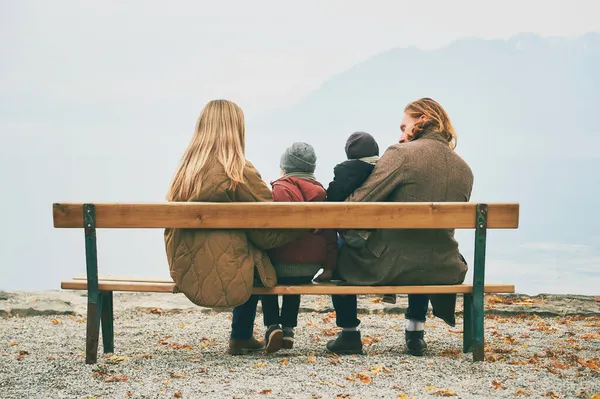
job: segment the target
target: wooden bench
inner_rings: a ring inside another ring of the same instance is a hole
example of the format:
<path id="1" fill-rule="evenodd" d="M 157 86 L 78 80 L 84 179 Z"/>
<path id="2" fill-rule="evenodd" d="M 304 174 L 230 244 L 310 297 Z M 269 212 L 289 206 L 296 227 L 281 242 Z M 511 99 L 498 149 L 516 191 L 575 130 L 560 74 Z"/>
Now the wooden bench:
<path id="1" fill-rule="evenodd" d="M 61 283 L 61 289 L 88 290 L 86 343 L 86 364 L 96 364 L 100 325 L 102 329 L 104 353 L 114 352 L 113 311 L 113 291 L 178 293 L 178 289 L 172 281 L 138 279 L 98 278 L 96 228 L 184 228 L 207 229 L 271 229 L 284 228 L 311 229 L 318 228 L 349 229 L 400 228 L 423 229 L 442 228 L 475 229 L 475 244 L 473 284 L 433 286 L 355 286 L 328 284 L 319 284 L 296 286 L 277 286 L 271 289 L 255 287 L 254 294 L 294 294 L 317 295 L 346 294 L 431 294 L 450 293 L 463 294 L 463 332 L 463 353 L 472 352 L 474 361 L 484 360 L 484 293 L 515 293 L 514 285 L 498 284 L 485 284 L 485 262 L 487 229 L 518 229 L 519 203 L 259 203 L 99 203 L 95 204 L 55 203 L 53 207 L 54 228 L 84 228 L 87 278 L 75 278 Z"/>

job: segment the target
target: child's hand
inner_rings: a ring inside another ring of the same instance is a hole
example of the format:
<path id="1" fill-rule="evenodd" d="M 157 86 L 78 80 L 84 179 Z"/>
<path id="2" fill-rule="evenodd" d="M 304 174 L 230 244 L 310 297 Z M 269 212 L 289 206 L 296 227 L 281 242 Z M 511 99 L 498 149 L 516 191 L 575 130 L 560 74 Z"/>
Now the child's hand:
<path id="1" fill-rule="evenodd" d="M 330 270 L 323 270 L 323 272 L 315 278 L 315 280 L 320 281 L 330 281 L 332 278 L 332 271 Z"/>

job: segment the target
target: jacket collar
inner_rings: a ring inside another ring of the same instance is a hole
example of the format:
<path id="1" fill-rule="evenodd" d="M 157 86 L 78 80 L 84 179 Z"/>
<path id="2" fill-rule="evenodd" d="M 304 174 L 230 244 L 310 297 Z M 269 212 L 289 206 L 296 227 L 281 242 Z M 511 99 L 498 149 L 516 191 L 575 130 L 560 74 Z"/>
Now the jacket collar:
<path id="1" fill-rule="evenodd" d="M 435 140 L 447 144 L 449 143 L 447 139 L 439 132 L 434 131 L 430 129 L 423 131 L 416 139 L 416 140 L 425 139 Z"/>

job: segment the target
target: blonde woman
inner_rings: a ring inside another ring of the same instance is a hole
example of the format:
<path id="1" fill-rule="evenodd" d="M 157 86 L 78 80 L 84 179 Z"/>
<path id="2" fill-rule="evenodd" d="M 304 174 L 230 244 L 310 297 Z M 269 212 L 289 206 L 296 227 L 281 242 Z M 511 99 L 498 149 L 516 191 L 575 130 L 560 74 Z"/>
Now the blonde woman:
<path id="1" fill-rule="evenodd" d="M 377 163 L 371 175 L 346 201 L 356 202 L 467 202 L 470 198 L 473 182 L 473 174 L 466 162 L 454 151 L 457 141 L 456 133 L 448 115 L 441 105 L 429 98 L 423 98 L 406 105 L 400 127 L 401 133 L 400 143 L 390 146 Z M 459 251 L 453 229 L 425 229 L 421 230 L 401 229 L 382 229 L 374 231 L 363 243 L 347 241 L 339 250 L 336 271 L 341 278 L 351 284 L 364 285 L 428 285 L 459 284 L 463 282 L 468 267 Z M 408 295 L 409 305 L 406 315 L 408 321 L 405 333 L 407 353 L 414 355 L 423 355 L 426 348 L 424 329 L 429 300 L 432 304 L 434 314 L 453 326 L 455 322 L 454 314 L 456 295 Z M 332 296 L 337 318 L 337 326 L 344 328 L 337 339 L 329 342 L 327 348 L 333 352 L 345 354 L 362 352 L 362 344 L 358 325 L 356 296 Z"/>
<path id="2" fill-rule="evenodd" d="M 264 345 L 254 338 L 253 332 L 258 296 L 250 294 L 256 277 L 265 288 L 276 285 L 276 274 L 265 250 L 283 245 L 294 240 L 300 233 L 291 231 L 241 230 L 165 229 L 164 237 L 171 277 L 181 291 L 195 304 L 206 307 L 233 308 L 232 329 L 229 346 L 229 353 L 237 354 L 264 349 Z M 169 190 L 166 200 L 176 202 L 261 202 L 272 201 L 272 194 L 258 172 L 245 157 L 245 126 L 243 111 L 233 102 L 225 100 L 213 100 L 206 105 L 199 116 L 193 136 L 182 158 Z M 269 337 L 272 344 L 280 344 L 282 337 Z"/>

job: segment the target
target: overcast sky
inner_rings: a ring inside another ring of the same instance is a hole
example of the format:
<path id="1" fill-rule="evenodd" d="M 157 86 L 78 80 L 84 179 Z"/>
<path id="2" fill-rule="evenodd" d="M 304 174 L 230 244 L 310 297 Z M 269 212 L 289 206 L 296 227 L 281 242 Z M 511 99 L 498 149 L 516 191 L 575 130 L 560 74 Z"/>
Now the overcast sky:
<path id="1" fill-rule="evenodd" d="M 545 36 L 577 36 L 591 31 L 600 32 L 600 1 L 434 1 L 322 0 L 286 1 L 264 0 L 240 1 L 60 1 L 0 0 L 0 176 L 2 220 L 4 228 L 0 230 L 0 289 L 56 289 L 60 280 L 84 272 L 83 232 L 52 229 L 50 204 L 59 201 L 163 201 L 172 174 L 192 133 L 198 113 L 209 99 L 226 98 L 237 102 L 249 117 L 297 102 L 331 77 L 377 54 L 398 47 L 415 47 L 426 50 L 435 49 L 461 38 L 505 39 L 525 31 Z M 148 276 L 168 276 L 161 231 L 136 231 L 102 232 L 100 259 L 102 273 L 137 275 L 142 271 Z M 264 177 L 276 177 L 279 153 L 269 150 L 265 139 L 265 147 Z M 256 132 L 249 132 L 249 137 L 262 137 Z"/>
<path id="2" fill-rule="evenodd" d="M 154 105 L 168 97 L 186 98 L 199 107 L 211 98 L 226 97 L 238 102 L 248 115 L 293 103 L 317 87 L 330 76 L 378 53 L 397 47 L 415 46 L 424 49 L 434 49 L 462 37 L 507 38 L 520 32 L 532 32 L 547 36 L 574 36 L 590 31 L 600 31 L 600 3 L 596 1 L 514 0 L 497 2 L 456 0 L 452 1 L 349 0 L 343 1 L 306 0 L 299 2 L 268 0 L 238 1 L 104 1 L 99 2 L 0 0 L 0 49 L 2 56 L 0 68 L 0 108 L 13 96 L 24 97 L 31 96 L 67 106 L 75 102 L 136 102 L 138 106 Z"/>

